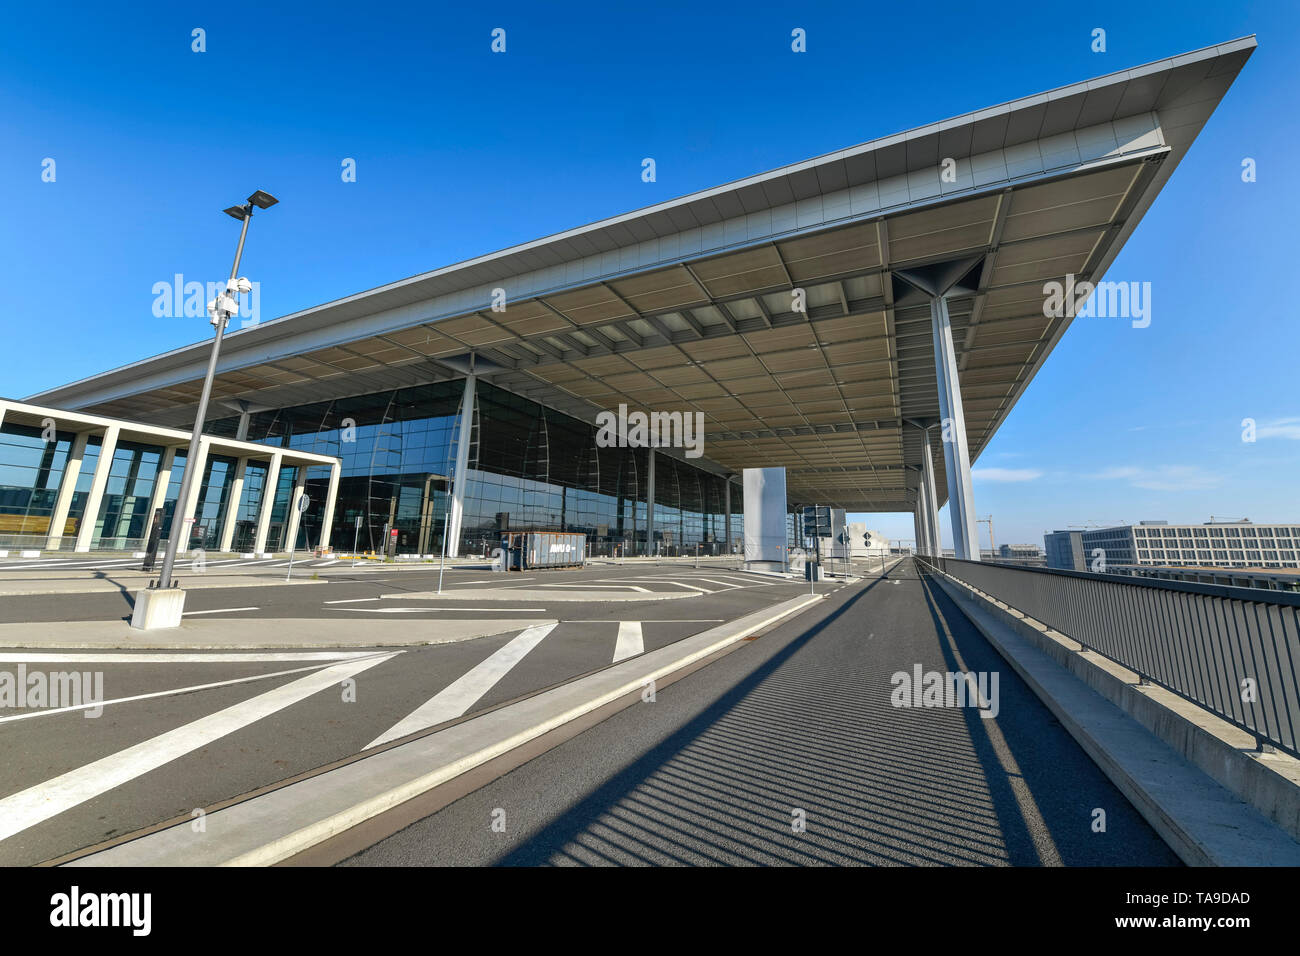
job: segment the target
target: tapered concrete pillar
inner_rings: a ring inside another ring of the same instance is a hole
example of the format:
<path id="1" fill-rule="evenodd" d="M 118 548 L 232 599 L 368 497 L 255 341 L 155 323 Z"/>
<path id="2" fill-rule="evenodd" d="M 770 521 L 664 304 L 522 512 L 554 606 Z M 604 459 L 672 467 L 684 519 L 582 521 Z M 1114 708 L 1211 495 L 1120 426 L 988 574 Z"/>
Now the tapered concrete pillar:
<path id="1" fill-rule="evenodd" d="M 914 523 L 914 552 L 919 555 L 925 555 L 925 533 L 922 527 L 922 504 L 919 500 L 914 507 L 913 513 Z"/>
<path id="2" fill-rule="evenodd" d="M 655 535 L 655 512 L 654 507 L 656 472 L 656 450 L 652 447 L 647 449 L 648 461 L 646 540 L 646 556 L 652 556 L 656 554 Z"/>
<path id="3" fill-rule="evenodd" d="M 450 501 L 445 530 L 445 554 L 449 557 L 458 557 L 467 489 L 469 452 L 471 441 L 476 392 L 476 376 L 470 374 L 466 379 L 461 403 L 456 442 L 456 453 Z"/>
<path id="4" fill-rule="evenodd" d="M 209 449 L 209 444 L 206 438 L 201 438 L 196 462 L 187 461 L 183 480 L 188 487 L 184 515 L 174 517 L 170 533 L 178 533 L 182 536 L 177 550 L 178 555 L 188 549 L 191 540 L 194 521 L 198 508 Z"/>
<path id="5" fill-rule="evenodd" d="M 60 483 L 49 527 L 46 548 L 53 551 L 60 548 L 71 504 L 79 477 L 89 436 L 86 432 L 75 435 Z"/>
<path id="6" fill-rule="evenodd" d="M 240 414 L 235 437 L 237 441 L 247 441 L 251 415 L 247 410 Z"/>
<path id="7" fill-rule="evenodd" d="M 237 460 L 231 483 L 226 512 L 218 544 L 219 552 L 229 552 L 232 546 L 242 494 L 248 458 L 243 456 Z"/>
<path id="8" fill-rule="evenodd" d="M 257 516 L 257 527 L 254 548 L 254 553 L 261 553 L 266 550 L 267 540 L 282 459 L 282 453 L 273 453 L 266 473 L 263 493 Z"/>
<path id="9" fill-rule="evenodd" d="M 320 547 L 328 546 L 332 537 L 332 528 L 341 478 L 341 463 L 336 462 L 331 467 L 331 473 L 324 508 L 322 514 Z"/>
<path id="10" fill-rule="evenodd" d="M 976 561 L 980 558 L 964 412 L 946 297 L 941 295 L 931 298 L 932 333 L 935 357 L 941 432 L 948 489 L 948 503 L 956 558 Z"/>
<path id="11" fill-rule="evenodd" d="M 176 451 L 176 447 L 165 447 L 161 456 L 153 487 L 149 508 L 143 535 L 143 539 L 147 542 L 152 532 L 154 519 L 158 509 L 165 507 L 166 494 L 170 483 Z"/>
<path id="12" fill-rule="evenodd" d="M 110 425 L 105 428 L 100 451 L 76 541 L 75 550 L 79 552 L 88 552 L 91 548 L 98 517 L 121 428 L 117 425 Z"/>
<path id="13" fill-rule="evenodd" d="M 307 470 L 306 466 L 298 465 L 296 472 L 296 476 L 293 489 L 290 495 L 286 525 L 286 532 L 284 542 L 286 550 L 296 550 L 298 543 L 300 520 L 300 513 L 298 507 L 299 499 L 304 495 Z"/>

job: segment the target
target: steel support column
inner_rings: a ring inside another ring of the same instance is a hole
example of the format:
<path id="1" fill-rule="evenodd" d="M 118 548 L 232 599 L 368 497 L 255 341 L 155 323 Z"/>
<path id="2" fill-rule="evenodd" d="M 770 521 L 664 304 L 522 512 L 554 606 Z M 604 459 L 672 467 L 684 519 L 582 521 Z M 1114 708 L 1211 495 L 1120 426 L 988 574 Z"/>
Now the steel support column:
<path id="1" fill-rule="evenodd" d="M 724 503 L 725 521 L 724 525 L 725 535 L 725 545 L 723 553 L 728 555 L 732 553 L 733 542 L 732 537 L 731 476 L 729 475 L 724 478 Z"/>
<path id="2" fill-rule="evenodd" d="M 926 529 L 928 533 L 927 542 L 927 553 L 935 557 L 943 556 L 942 541 L 938 517 L 937 496 L 934 473 L 932 452 L 929 439 L 930 429 L 926 428 L 922 433 L 924 454 L 922 460 L 922 486 L 925 492 L 923 500 L 925 508 Z"/>
<path id="3" fill-rule="evenodd" d="M 476 396 L 476 376 L 470 374 L 465 381 L 457 430 L 455 464 L 448 513 L 444 529 L 444 552 L 447 557 L 458 558 L 463 519 L 469 456 Z"/>
<path id="4" fill-rule="evenodd" d="M 935 356 L 940 424 L 945 460 L 950 516 L 955 556 L 959 559 L 976 561 L 980 560 L 965 421 L 946 296 L 931 297 L 932 336 Z"/>
<path id="5" fill-rule="evenodd" d="M 646 546 L 645 555 L 650 556 L 656 555 L 655 538 L 655 505 L 656 455 L 654 447 L 647 447 L 648 461 L 646 528 Z"/>
<path id="6" fill-rule="evenodd" d="M 927 492 L 923 474 L 917 489 L 917 498 L 914 509 L 916 540 L 916 553 L 923 555 L 928 555 L 932 554 L 931 546 L 932 538 L 929 520 L 930 510 Z"/>

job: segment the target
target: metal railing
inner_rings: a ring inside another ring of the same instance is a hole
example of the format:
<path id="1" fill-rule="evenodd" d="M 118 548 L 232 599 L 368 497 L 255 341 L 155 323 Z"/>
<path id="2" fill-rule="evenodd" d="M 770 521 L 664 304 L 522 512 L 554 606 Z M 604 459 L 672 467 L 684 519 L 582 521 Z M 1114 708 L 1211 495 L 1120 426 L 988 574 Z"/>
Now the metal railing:
<path id="1" fill-rule="evenodd" d="M 1204 708 L 1254 736 L 1261 751 L 1273 746 L 1300 757 L 1300 594 L 1049 569 L 1031 569 L 946 558 L 918 557 L 917 561 L 982 592 L 1074 640 L 1089 649 L 1137 673 L 1144 682 L 1152 682 Z"/>

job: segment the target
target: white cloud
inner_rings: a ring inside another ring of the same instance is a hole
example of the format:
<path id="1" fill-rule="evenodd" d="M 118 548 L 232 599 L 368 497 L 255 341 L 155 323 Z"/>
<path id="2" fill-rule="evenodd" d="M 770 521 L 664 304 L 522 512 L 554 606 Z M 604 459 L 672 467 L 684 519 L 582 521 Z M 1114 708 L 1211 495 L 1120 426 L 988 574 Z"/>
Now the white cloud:
<path id="1" fill-rule="evenodd" d="M 1168 491 L 1178 491 L 1201 490 L 1216 487 L 1223 481 L 1220 477 L 1197 466 L 1177 465 L 1163 465 L 1153 468 L 1130 466 L 1117 466 L 1089 476 L 1101 480 L 1125 480 L 1132 486 L 1149 490 Z"/>
<path id="2" fill-rule="evenodd" d="M 1042 471 L 1035 469 L 1015 469 L 991 467 L 971 469 L 973 480 L 993 482 L 1024 482 L 1033 481 L 1043 476 Z"/>
<path id="3" fill-rule="evenodd" d="M 1300 440 L 1300 417 L 1288 417 L 1257 425 L 1256 432 L 1256 438 L 1268 438 L 1275 437 L 1296 440 Z"/>

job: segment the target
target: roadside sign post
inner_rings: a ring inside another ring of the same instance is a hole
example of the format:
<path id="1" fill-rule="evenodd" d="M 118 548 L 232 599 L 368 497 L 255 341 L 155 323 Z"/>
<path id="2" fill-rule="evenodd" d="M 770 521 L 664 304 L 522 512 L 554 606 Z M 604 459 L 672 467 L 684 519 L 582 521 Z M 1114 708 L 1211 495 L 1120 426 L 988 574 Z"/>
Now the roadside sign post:
<path id="1" fill-rule="evenodd" d="M 815 593 L 815 585 L 816 575 L 821 563 L 820 539 L 832 537 L 832 519 L 830 506 L 812 505 L 801 508 L 802 529 L 804 537 L 812 539 L 814 551 L 812 570 L 808 571 L 810 583 L 810 593 Z"/>
<path id="2" fill-rule="evenodd" d="M 295 506 L 299 516 L 299 522 L 301 521 L 301 517 L 305 512 L 310 502 L 309 498 L 305 493 L 300 495 Z M 286 577 L 286 582 L 289 582 L 291 578 L 296 540 L 292 540 L 290 542 L 290 557 Z M 295 539 L 296 539 L 296 527 L 295 529 Z"/>
<path id="3" fill-rule="evenodd" d="M 362 523 L 362 516 L 358 514 L 355 518 L 354 543 L 352 566 L 355 569 L 357 561 L 357 551 L 359 540 L 359 533 Z"/>
<path id="4" fill-rule="evenodd" d="M 141 570 L 147 572 L 152 572 L 159 548 L 163 515 L 163 508 L 157 508 L 154 512 L 147 544 L 145 557 L 142 563 Z"/>

